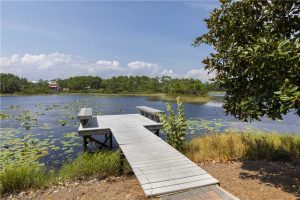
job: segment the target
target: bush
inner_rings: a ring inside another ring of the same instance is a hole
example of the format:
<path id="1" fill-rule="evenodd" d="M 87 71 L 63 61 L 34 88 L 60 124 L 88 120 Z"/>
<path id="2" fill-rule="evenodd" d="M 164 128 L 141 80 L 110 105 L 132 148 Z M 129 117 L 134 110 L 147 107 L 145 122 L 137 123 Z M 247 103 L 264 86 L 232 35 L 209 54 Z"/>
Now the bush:
<path id="1" fill-rule="evenodd" d="M 177 113 L 178 111 L 177 117 L 175 114 L 173 109 L 169 103 L 166 104 L 167 110 L 169 112 L 169 116 L 165 115 L 160 115 L 160 120 L 162 121 L 163 125 L 163 129 L 166 135 L 166 142 L 168 143 L 176 149 L 180 151 L 183 151 L 185 144 L 186 125 L 184 117 L 183 105 L 182 101 L 180 97 L 177 97 Z"/>

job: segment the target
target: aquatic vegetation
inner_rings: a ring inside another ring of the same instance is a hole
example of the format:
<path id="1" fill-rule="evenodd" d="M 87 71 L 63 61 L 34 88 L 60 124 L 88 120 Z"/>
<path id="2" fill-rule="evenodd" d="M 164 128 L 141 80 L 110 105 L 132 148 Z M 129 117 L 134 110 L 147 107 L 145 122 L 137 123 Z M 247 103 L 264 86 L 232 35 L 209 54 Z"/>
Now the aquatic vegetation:
<path id="1" fill-rule="evenodd" d="M 66 126 L 67 125 L 67 121 L 63 119 L 59 120 L 58 119 L 58 123 L 62 126 Z"/>
<path id="2" fill-rule="evenodd" d="M 0 151 L 0 171 L 7 166 L 14 164 L 24 164 L 26 163 L 32 165 L 43 165 L 37 161 L 38 159 L 48 154 L 49 149 L 48 145 L 52 143 L 48 139 L 42 140 L 36 137 L 33 133 L 29 133 L 23 134 L 23 137 L 15 137 L 14 130 L 10 129 L 3 130 L 1 129 L 0 133 L 3 138 L 3 146 L 0 147 L 4 149 Z"/>
<path id="3" fill-rule="evenodd" d="M 8 114 L 4 113 L 0 113 L 0 120 L 4 120 L 9 118 L 10 116 Z"/>
<path id="4" fill-rule="evenodd" d="M 218 132 L 224 131 L 227 127 L 231 127 L 230 126 L 229 122 L 222 121 L 221 119 L 207 120 L 199 118 L 195 119 L 190 119 L 186 121 L 187 125 L 187 133 L 192 134 L 200 134 L 198 133 L 202 130 L 203 133 Z"/>
<path id="5" fill-rule="evenodd" d="M 18 105 L 11 105 L 10 108 L 12 110 L 18 110 L 20 106 Z"/>

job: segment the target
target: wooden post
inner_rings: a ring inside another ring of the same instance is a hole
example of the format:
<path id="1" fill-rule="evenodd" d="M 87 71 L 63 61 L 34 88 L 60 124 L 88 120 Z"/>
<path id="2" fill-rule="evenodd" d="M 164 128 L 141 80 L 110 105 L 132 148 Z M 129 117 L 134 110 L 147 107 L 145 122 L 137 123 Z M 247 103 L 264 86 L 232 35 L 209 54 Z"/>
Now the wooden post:
<path id="1" fill-rule="evenodd" d="M 155 135 L 159 136 L 159 131 L 161 130 L 157 129 L 159 130 L 155 130 Z"/>
<path id="2" fill-rule="evenodd" d="M 124 154 L 120 148 L 119 149 L 119 154 L 120 164 L 119 173 L 122 174 L 124 173 L 124 162 L 125 158 Z"/>
<path id="3" fill-rule="evenodd" d="M 109 135 L 110 140 L 109 138 L 110 141 L 110 146 L 109 144 L 111 150 L 113 148 L 112 141 L 112 131 Z"/>
<path id="4" fill-rule="evenodd" d="M 87 136 L 83 136 L 83 151 L 85 152 L 87 149 Z"/>

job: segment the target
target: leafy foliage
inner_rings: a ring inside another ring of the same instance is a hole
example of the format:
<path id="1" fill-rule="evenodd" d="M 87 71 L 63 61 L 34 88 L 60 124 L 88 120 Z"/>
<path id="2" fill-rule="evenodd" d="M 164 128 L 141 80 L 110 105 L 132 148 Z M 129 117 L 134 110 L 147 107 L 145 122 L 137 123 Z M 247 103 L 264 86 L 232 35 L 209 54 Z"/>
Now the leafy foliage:
<path id="1" fill-rule="evenodd" d="M 72 90 L 78 90 L 95 89 L 99 89 L 101 85 L 102 81 L 103 80 L 99 77 L 87 76 L 78 76 L 76 77 L 71 77 L 67 79 L 63 80 L 58 80 L 58 85 L 59 83 L 60 87 L 66 88 L 70 88 Z"/>
<path id="2" fill-rule="evenodd" d="M 287 1 L 259 1 L 253 0 L 229 1 L 221 0 L 221 7 L 214 10 L 211 14 L 209 18 L 205 20 L 209 31 L 194 41 L 195 46 L 205 43 L 214 46 L 216 52 L 210 54 L 203 62 L 208 70 L 216 72 L 216 76 L 215 80 L 220 83 L 220 86 L 226 90 L 225 102 L 224 107 L 227 114 L 231 114 L 238 119 L 247 121 L 253 119 L 259 120 L 263 115 L 274 119 L 278 118 L 281 119 L 281 115 L 286 113 L 292 109 L 296 109 L 296 114 L 300 116 L 300 100 L 299 96 L 300 88 L 300 44 L 299 40 L 300 32 L 300 28 L 299 24 L 300 18 L 300 2 L 295 0 Z"/>
<path id="3" fill-rule="evenodd" d="M 21 78 L 12 74 L 10 74 L 0 73 L 0 93 L 6 94 L 19 93 L 17 92 L 24 94 L 38 94 L 42 93 L 43 94 L 47 94 L 52 93 L 48 86 L 48 81 L 46 81 L 40 80 L 36 83 L 29 82 L 26 78 Z"/>
<path id="4" fill-rule="evenodd" d="M 95 76 L 79 76 L 75 77 L 71 77 L 63 80 L 61 79 L 57 79 L 57 83 L 61 89 L 68 88 L 67 92 L 100 93 L 114 94 L 115 93 L 163 93 L 170 95 L 183 94 L 189 96 L 204 96 L 207 94 L 207 90 L 213 90 L 219 87 L 212 83 L 207 83 L 203 84 L 200 80 L 194 79 L 179 79 L 177 78 L 173 79 L 169 76 L 157 77 L 154 78 L 145 76 L 118 76 L 105 79 Z M 1 93 L 12 93 L 33 94 L 54 93 L 49 88 L 48 81 L 40 80 L 36 83 L 29 82 L 28 80 L 11 74 L 0 74 L 1 82 Z"/>
<path id="5" fill-rule="evenodd" d="M 160 115 L 160 120 L 162 121 L 163 125 L 163 130 L 165 131 L 167 144 L 168 143 L 175 148 L 180 151 L 183 151 L 185 143 L 186 125 L 184 117 L 183 103 L 180 97 L 178 97 L 177 100 L 177 117 L 170 103 L 167 103 L 166 106 L 169 116 L 165 115 Z"/>

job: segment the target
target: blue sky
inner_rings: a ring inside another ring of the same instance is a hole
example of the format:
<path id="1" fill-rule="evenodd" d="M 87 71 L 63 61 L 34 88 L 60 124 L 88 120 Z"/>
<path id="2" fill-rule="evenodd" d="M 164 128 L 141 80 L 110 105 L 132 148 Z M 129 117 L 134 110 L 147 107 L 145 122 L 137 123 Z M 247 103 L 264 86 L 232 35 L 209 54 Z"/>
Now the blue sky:
<path id="1" fill-rule="evenodd" d="M 193 39 L 207 31 L 203 19 L 208 17 L 211 10 L 219 5 L 217 1 L 177 2 L 109 2 L 90 1 L 86 2 L 80 1 L 54 2 L 15 2 L 3 1 L 1 5 L 1 72 L 10 72 L 34 80 L 41 78 L 45 79 L 62 78 L 77 75 L 97 75 L 103 77 L 109 77 L 115 75 L 144 75 L 155 76 L 170 75 L 176 77 L 193 77 L 206 81 L 209 77 L 202 68 L 201 60 L 211 52 L 212 48 L 206 45 L 196 48 L 191 46 Z"/>

